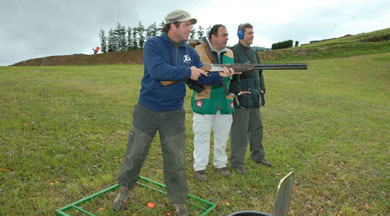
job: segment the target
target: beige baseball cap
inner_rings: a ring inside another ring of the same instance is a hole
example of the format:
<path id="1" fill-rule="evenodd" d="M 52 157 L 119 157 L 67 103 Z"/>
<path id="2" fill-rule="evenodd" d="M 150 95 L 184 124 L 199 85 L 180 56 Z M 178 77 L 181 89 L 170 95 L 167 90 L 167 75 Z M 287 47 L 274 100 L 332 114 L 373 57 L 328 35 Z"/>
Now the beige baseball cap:
<path id="1" fill-rule="evenodd" d="M 187 12 L 183 10 L 176 10 L 171 12 L 167 15 L 166 14 L 165 20 L 166 24 L 172 23 L 175 22 L 181 22 L 191 20 L 193 25 L 197 23 L 197 19 L 191 17 L 191 15 Z"/>

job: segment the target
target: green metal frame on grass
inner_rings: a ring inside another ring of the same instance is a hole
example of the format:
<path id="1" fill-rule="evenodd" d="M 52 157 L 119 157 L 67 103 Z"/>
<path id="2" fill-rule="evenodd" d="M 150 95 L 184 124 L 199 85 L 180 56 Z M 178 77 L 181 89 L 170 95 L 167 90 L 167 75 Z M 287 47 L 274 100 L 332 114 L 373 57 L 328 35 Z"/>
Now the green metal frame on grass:
<path id="1" fill-rule="evenodd" d="M 56 210 L 56 215 L 59 216 L 72 216 L 64 211 L 67 211 L 73 209 L 77 210 L 86 215 L 93 216 L 95 215 L 85 210 L 78 205 L 80 205 L 85 203 L 96 197 L 100 196 L 105 193 L 112 191 L 118 188 L 120 186 L 117 184 L 103 190 L 70 204 Z M 188 193 L 188 198 L 186 202 L 191 205 L 197 208 L 204 210 L 204 211 L 201 215 L 201 216 L 205 216 L 206 215 L 213 210 L 216 206 L 216 204 L 200 198 L 192 195 Z M 167 193 L 160 189 L 165 189 L 166 187 L 165 185 L 144 177 L 140 176 L 139 177 L 139 181 L 137 181 L 137 184 L 153 190 L 161 193 L 166 195 Z M 208 208 L 202 206 L 194 202 L 196 202 L 196 201 L 201 203 L 205 205 L 207 205 Z M 149 185 L 148 185 L 144 183 L 149 183 L 157 186 L 160 188 L 153 187 Z"/>

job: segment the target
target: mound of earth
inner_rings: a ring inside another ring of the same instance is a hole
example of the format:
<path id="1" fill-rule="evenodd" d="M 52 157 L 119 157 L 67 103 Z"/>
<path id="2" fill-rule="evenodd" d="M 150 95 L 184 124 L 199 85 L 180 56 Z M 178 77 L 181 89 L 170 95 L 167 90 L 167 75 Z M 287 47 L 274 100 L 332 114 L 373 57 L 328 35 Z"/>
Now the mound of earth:
<path id="1" fill-rule="evenodd" d="M 78 54 L 58 56 L 52 56 L 32 59 L 19 62 L 14 64 L 13 66 L 49 66 L 72 65 L 94 65 L 117 64 L 143 64 L 142 56 L 143 52 L 142 50 L 130 50 L 132 51 L 114 52 L 91 55 L 82 54 Z"/>

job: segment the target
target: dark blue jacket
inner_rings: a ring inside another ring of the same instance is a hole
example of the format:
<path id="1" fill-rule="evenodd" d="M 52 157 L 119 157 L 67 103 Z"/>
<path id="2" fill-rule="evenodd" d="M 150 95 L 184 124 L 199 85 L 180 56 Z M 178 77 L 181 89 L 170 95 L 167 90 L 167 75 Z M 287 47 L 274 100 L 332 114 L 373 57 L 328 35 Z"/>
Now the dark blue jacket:
<path id="1" fill-rule="evenodd" d="M 141 82 L 141 88 L 138 103 L 154 111 L 168 111 L 180 109 L 183 107 L 184 99 L 186 92 L 185 80 L 191 78 L 191 65 L 199 68 L 203 66 L 198 55 L 194 49 L 185 42 L 177 46 L 168 38 L 167 34 L 151 38 L 145 43 L 143 55 L 144 67 L 144 76 Z M 210 73 L 209 77 L 201 76 L 197 82 L 204 83 L 201 85 L 214 85 L 222 81 L 217 73 Z M 174 84 L 163 87 L 162 88 L 161 81 L 173 81 L 177 80 L 181 80 Z"/>

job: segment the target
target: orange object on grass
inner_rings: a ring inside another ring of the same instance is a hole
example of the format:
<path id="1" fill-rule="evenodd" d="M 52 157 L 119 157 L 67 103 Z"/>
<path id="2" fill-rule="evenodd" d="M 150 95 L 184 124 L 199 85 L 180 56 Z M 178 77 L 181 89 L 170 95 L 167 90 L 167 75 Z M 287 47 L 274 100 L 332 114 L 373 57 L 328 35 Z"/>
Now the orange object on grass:
<path id="1" fill-rule="evenodd" d="M 146 205 L 150 208 L 152 208 L 156 205 L 154 203 L 150 202 Z"/>

